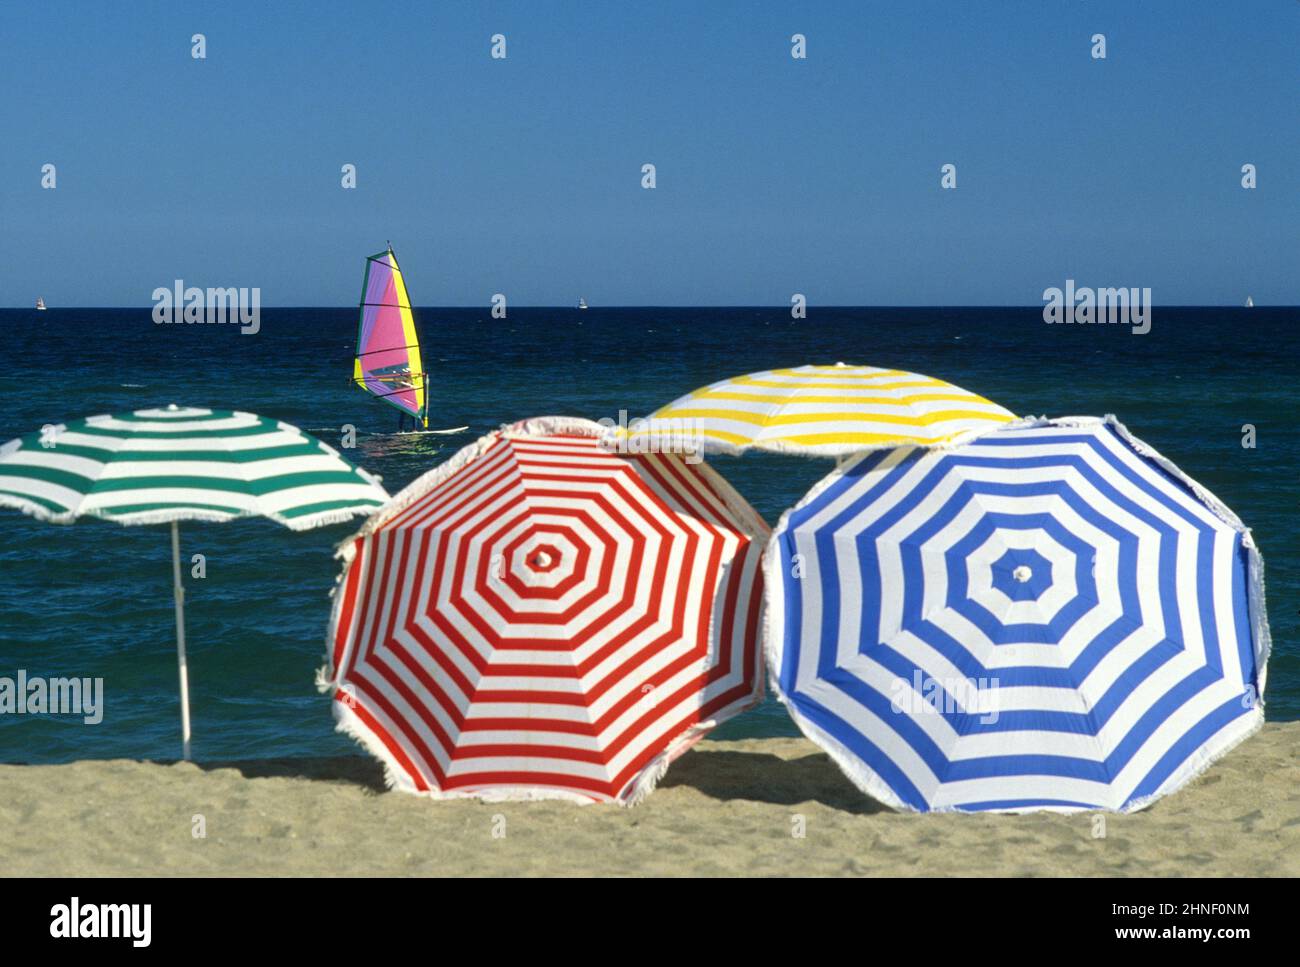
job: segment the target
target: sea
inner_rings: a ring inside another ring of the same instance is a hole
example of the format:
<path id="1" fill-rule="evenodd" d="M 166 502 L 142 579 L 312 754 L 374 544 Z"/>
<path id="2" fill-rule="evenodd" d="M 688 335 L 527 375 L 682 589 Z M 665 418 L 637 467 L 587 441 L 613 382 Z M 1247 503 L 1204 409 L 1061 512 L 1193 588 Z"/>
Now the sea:
<path id="1" fill-rule="evenodd" d="M 511 308 L 502 320 L 486 309 L 417 309 L 431 381 L 432 427 L 469 427 L 453 436 L 396 435 L 397 413 L 351 386 L 357 308 L 262 309 L 260 331 L 247 335 L 234 325 L 155 325 L 149 309 L 0 310 L 0 441 L 81 416 L 176 404 L 247 410 L 288 421 L 338 447 L 348 425 L 358 430 L 351 459 L 381 476 L 391 493 L 506 421 L 551 414 L 633 419 L 703 384 L 754 370 L 839 361 L 918 371 L 954 382 L 1023 415 L 1114 415 L 1220 497 L 1252 528 L 1266 563 L 1268 611 L 1275 639 L 1265 698 L 1268 719 L 1300 719 L 1300 308 L 1155 307 L 1145 335 L 1126 325 L 1048 325 L 1040 308 L 811 308 L 798 320 L 788 308 Z M 0 714 L 0 763 L 47 763 L 89 758 L 175 759 L 180 751 L 170 546 L 167 528 L 88 521 L 58 527 L 0 508 L 0 676 L 102 678 L 103 721 L 88 725 L 79 717 Z M 195 759 L 207 760 L 349 754 L 360 750 L 334 731 L 328 699 L 314 689 L 338 566 L 333 550 L 355 527 L 345 524 L 297 534 L 264 519 L 181 525 L 183 558 L 203 554 L 205 577 L 187 580 L 187 624 Z M 711 461 L 772 524 L 831 468 L 831 461 L 755 454 Z M 723 738 L 797 735 L 782 707 L 770 699 L 713 733 Z"/>

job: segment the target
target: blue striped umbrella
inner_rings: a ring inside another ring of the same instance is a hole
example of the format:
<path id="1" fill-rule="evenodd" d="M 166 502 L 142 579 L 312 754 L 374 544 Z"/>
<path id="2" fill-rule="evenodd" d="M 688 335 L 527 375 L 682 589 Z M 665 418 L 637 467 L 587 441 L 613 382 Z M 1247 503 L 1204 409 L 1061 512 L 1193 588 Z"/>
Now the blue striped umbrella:
<path id="1" fill-rule="evenodd" d="M 992 432 L 963 447 L 940 451 L 909 448 L 873 452 L 832 473 L 785 516 L 771 538 L 765 560 L 769 598 L 767 649 L 773 686 L 805 733 L 829 752 L 861 790 L 893 807 L 914 810 L 1137 810 L 1184 784 L 1260 726 L 1268 642 L 1261 560 L 1248 531 L 1230 510 L 1109 417 L 1033 421 Z"/>

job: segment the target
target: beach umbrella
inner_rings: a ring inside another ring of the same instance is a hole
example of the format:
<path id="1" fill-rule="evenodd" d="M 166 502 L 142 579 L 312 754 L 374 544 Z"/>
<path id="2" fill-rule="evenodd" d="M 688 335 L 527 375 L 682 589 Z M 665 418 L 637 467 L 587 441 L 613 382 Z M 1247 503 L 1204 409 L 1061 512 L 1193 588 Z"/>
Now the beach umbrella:
<path id="1" fill-rule="evenodd" d="M 673 401 L 627 429 L 630 438 L 646 448 L 656 441 L 662 449 L 738 454 L 751 449 L 810 456 L 843 457 L 863 450 L 911 444 L 928 446 L 949 445 L 1015 420 L 1013 413 L 984 398 L 943 380 L 900 370 L 837 363 L 833 365 L 809 365 L 753 373 L 713 383 Z"/>
<path id="2" fill-rule="evenodd" d="M 649 792 L 670 761 L 710 729 L 760 700 L 763 689 L 759 629 L 762 596 L 760 560 L 768 529 L 756 513 L 713 470 L 675 454 L 622 455 L 601 442 L 603 428 L 586 420 L 546 418 L 516 424 L 484 437 L 408 486 L 340 548 L 345 561 L 330 626 L 331 649 L 318 684 L 331 692 L 338 729 L 356 738 L 384 763 L 390 787 L 434 797 L 634 802 Z"/>
<path id="3" fill-rule="evenodd" d="M 190 756 L 190 722 L 179 532 L 180 521 L 221 521 L 254 516 L 266 517 L 299 531 L 374 512 L 388 497 L 376 478 L 357 468 L 321 441 L 288 424 L 244 412 L 172 406 L 96 416 L 44 428 L 41 432 L 11 440 L 0 448 L 0 506 L 14 507 L 41 520 L 68 525 L 79 517 L 96 517 L 128 525 L 170 523 L 184 759 Z"/>
<path id="4" fill-rule="evenodd" d="M 1026 421 L 951 450 L 905 448 L 868 454 L 827 477 L 782 519 L 769 544 L 765 564 L 770 607 L 766 645 L 772 684 L 802 730 L 827 751 L 862 790 L 892 807 L 914 810 L 1137 810 L 1183 785 L 1260 726 L 1269 635 L 1264 603 L 1261 560 L 1248 530 L 1230 510 L 1111 417 Z"/>

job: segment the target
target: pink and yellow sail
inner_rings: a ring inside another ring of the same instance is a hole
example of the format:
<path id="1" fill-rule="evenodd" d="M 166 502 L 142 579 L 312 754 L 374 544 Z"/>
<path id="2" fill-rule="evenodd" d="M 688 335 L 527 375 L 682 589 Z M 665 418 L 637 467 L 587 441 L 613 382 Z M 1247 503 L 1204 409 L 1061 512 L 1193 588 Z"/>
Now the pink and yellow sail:
<path id="1" fill-rule="evenodd" d="M 390 246 L 386 251 L 367 258 L 360 308 L 360 319 L 353 380 L 355 384 L 414 418 L 427 429 L 428 415 L 425 377 L 418 338 L 407 290 L 394 253 Z"/>

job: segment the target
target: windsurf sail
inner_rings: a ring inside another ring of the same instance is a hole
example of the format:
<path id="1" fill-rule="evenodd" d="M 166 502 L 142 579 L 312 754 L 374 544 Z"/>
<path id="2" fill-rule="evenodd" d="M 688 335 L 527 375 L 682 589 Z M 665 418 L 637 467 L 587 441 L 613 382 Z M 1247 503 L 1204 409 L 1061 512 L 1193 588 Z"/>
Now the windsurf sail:
<path id="1" fill-rule="evenodd" d="M 408 295 L 398 263 L 390 246 L 386 251 L 367 258 L 360 307 L 360 318 L 353 379 L 356 385 L 409 415 L 426 428 L 428 424 L 426 384 L 419 343 Z"/>

